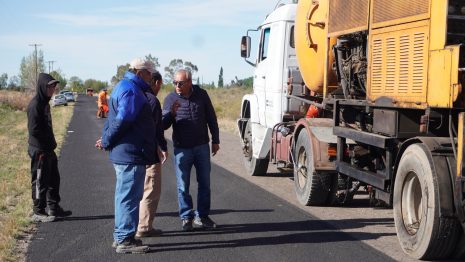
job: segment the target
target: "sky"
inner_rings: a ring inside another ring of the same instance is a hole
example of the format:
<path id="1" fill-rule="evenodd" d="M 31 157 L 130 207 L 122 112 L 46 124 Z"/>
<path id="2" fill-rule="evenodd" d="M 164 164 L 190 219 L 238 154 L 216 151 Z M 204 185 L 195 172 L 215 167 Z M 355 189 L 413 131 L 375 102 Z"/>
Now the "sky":
<path id="1" fill-rule="evenodd" d="M 199 70 L 194 77 L 198 77 L 202 83 L 217 83 L 220 67 L 224 69 L 224 82 L 228 83 L 237 76 L 240 79 L 252 76 L 253 68 L 240 57 L 240 40 L 247 30 L 257 28 L 275 7 L 278 1 L 272 0 L 155 0 L 151 1 L 133 0 L 82 0 L 76 1 L 72 0 L 62 1 L 58 0 L 24 1 L 0 0 L 0 74 L 7 73 L 9 77 L 19 75 L 21 59 L 34 53 L 34 47 L 30 44 L 41 44 L 37 47 L 44 52 L 44 61 L 54 61 L 53 70 L 60 69 L 66 78 L 77 76 L 83 80 L 92 79 L 109 82 L 116 73 L 117 66 L 128 63 L 134 58 L 151 54 L 159 59 L 160 70 L 164 76 L 163 68 L 173 59 L 179 58 L 197 65 Z M 48 72 L 49 63 L 45 66 Z"/>

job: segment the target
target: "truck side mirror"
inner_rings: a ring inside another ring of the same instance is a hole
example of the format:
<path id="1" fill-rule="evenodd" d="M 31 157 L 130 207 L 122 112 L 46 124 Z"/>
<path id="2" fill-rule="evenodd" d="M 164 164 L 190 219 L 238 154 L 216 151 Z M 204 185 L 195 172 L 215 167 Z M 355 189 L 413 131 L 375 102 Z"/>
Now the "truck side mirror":
<path id="1" fill-rule="evenodd" d="M 245 58 L 249 58 L 250 56 L 250 51 L 251 37 L 249 36 L 243 36 L 241 40 L 241 57 Z"/>

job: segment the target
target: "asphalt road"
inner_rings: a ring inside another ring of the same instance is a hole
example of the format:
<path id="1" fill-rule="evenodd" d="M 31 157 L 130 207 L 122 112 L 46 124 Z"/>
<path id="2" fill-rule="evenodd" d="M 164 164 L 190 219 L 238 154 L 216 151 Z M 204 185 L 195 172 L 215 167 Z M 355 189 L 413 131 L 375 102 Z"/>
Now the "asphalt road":
<path id="1" fill-rule="evenodd" d="M 393 233 L 357 231 L 363 226 L 361 221 L 351 221 L 351 233 L 343 232 L 330 221 L 320 220 L 308 212 L 269 192 L 231 171 L 231 164 L 240 161 L 240 155 L 228 155 L 231 151 L 223 142 L 220 154 L 224 156 L 215 159 L 212 169 L 212 218 L 220 225 L 217 229 L 209 231 L 182 232 L 177 212 L 176 189 L 172 161 L 167 161 L 163 168 L 163 176 L 162 195 L 155 221 L 155 227 L 162 229 L 165 233 L 160 237 L 143 239 L 152 248 L 150 253 L 141 255 L 125 254 L 117 254 L 111 247 L 114 222 L 114 209 L 113 202 L 115 182 L 115 174 L 107 154 L 94 148 L 95 141 L 100 135 L 104 120 L 95 118 L 96 108 L 95 97 L 80 96 L 75 106 L 75 110 L 59 160 L 59 166 L 62 179 L 61 185 L 62 207 L 73 210 L 73 215 L 65 220 L 51 223 L 39 224 L 27 251 L 27 261 L 330 261 L 356 261 L 362 259 L 368 261 L 394 261 L 390 257 L 364 242 L 375 241 Z M 196 186 L 194 175 L 191 190 L 195 198 Z M 169 147 L 172 156 L 171 143 Z"/>

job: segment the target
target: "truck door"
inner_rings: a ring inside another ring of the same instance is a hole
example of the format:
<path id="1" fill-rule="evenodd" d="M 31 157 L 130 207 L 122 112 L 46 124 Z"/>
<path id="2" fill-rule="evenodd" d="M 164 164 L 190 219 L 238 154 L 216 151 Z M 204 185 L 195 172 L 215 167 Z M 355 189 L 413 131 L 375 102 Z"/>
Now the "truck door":
<path id="1" fill-rule="evenodd" d="M 259 117 L 261 125 L 266 126 L 265 107 L 266 109 L 266 86 L 267 80 L 266 78 L 269 66 L 268 52 L 269 50 L 269 41 L 271 33 L 271 29 L 268 25 L 262 28 L 258 59 L 254 77 L 254 92 L 257 96 L 259 105 Z"/>

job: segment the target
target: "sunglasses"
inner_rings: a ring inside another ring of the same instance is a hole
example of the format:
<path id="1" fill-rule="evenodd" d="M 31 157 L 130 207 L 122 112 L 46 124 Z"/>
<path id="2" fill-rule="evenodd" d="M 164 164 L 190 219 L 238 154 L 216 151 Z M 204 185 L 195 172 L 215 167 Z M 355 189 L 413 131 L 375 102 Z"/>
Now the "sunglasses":
<path id="1" fill-rule="evenodd" d="M 178 86 L 182 87 L 183 85 L 187 83 L 187 81 L 173 81 L 174 86 Z"/>

